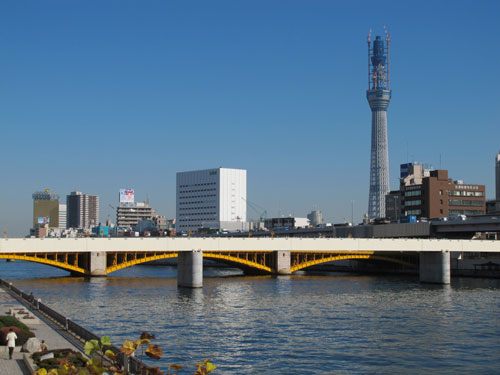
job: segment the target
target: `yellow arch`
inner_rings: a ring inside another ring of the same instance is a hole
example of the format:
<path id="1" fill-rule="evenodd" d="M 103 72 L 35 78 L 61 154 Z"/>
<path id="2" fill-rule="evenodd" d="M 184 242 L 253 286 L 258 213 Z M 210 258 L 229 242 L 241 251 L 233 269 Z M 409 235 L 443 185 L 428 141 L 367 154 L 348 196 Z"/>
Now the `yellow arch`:
<path id="1" fill-rule="evenodd" d="M 357 254 L 331 255 L 333 256 L 313 260 L 301 263 L 291 267 L 289 271 L 293 272 L 309 267 L 320 264 L 335 261 L 344 260 L 367 259 L 381 260 L 395 263 L 407 266 L 413 266 L 413 264 L 397 259 L 392 258 L 388 257 L 366 253 L 364 254 Z"/>
<path id="2" fill-rule="evenodd" d="M 77 266 L 55 260 L 28 255 L 20 254 L 0 254 L 0 259 L 7 259 L 20 260 L 49 265 L 59 268 L 64 270 L 71 271 L 84 275 L 88 273 L 85 269 Z"/>
<path id="3" fill-rule="evenodd" d="M 264 265 L 245 259 L 229 255 L 219 254 L 221 253 L 216 253 L 204 252 L 203 255 L 204 258 L 221 260 L 230 262 L 232 263 L 241 264 L 251 268 L 255 268 L 266 272 L 271 273 L 272 269 L 268 266 Z"/>
<path id="4" fill-rule="evenodd" d="M 172 253 L 165 253 L 157 254 L 150 256 L 132 259 L 122 263 L 113 265 L 106 268 L 106 275 L 116 271 L 136 265 L 152 261 L 157 260 L 172 258 L 178 258 L 178 252 L 174 252 Z"/>

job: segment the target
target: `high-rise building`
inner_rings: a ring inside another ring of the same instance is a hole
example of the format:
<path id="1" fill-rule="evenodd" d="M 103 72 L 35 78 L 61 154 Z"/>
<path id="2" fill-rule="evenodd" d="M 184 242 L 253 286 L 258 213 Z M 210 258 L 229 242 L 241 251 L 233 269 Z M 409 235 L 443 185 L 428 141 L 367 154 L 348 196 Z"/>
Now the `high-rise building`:
<path id="1" fill-rule="evenodd" d="M 228 230 L 242 230 L 246 228 L 247 212 L 247 199 L 246 170 L 240 169 L 217 168 L 213 169 L 184 172 L 178 172 L 176 178 L 176 230 L 181 232 L 203 228 L 207 229 Z"/>
<path id="2" fill-rule="evenodd" d="M 496 201 L 499 202 L 500 202 L 500 151 L 496 156 L 495 164 L 496 184 Z"/>
<path id="3" fill-rule="evenodd" d="M 67 228 L 67 205 L 65 204 L 59 204 L 59 229 L 63 230 Z"/>
<path id="4" fill-rule="evenodd" d="M 87 230 L 99 224 L 99 197 L 94 195 L 89 195 L 78 191 L 74 191 L 67 195 L 67 228 L 83 229 Z"/>
<path id="5" fill-rule="evenodd" d="M 48 225 L 49 228 L 59 228 L 59 197 L 56 193 L 52 192 L 48 189 L 43 190 L 45 191 L 39 191 L 32 194 L 33 202 L 33 228 L 43 225 Z"/>
<path id="6" fill-rule="evenodd" d="M 367 40 L 368 44 L 368 89 L 366 94 L 372 113 L 371 146 L 370 178 L 369 193 L 368 215 L 370 219 L 379 218 L 385 216 L 385 197 L 389 190 L 389 168 L 388 145 L 387 122 L 387 109 L 391 98 L 390 79 L 390 56 L 389 52 L 390 42 L 390 35 L 386 33 L 385 41 L 378 35 L 372 43 L 370 33 Z"/>

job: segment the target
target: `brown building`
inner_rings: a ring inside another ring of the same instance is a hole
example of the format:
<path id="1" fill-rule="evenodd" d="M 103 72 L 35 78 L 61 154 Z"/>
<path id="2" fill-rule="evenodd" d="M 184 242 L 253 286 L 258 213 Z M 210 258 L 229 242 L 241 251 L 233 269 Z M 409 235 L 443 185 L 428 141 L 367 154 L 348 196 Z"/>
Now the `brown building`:
<path id="1" fill-rule="evenodd" d="M 43 224 L 47 224 L 51 228 L 57 228 L 59 225 L 59 199 L 58 195 L 52 192 L 48 189 L 33 193 L 32 197 L 33 199 L 33 228 L 37 228 L 37 225 Z"/>
<path id="2" fill-rule="evenodd" d="M 409 215 L 414 215 L 420 218 L 438 218 L 462 215 L 474 215 L 485 214 L 485 185 L 465 184 L 460 181 L 454 181 L 448 178 L 448 170 L 432 170 L 429 177 L 424 177 L 421 184 L 407 185 L 401 185 L 401 214 L 406 216 Z"/>

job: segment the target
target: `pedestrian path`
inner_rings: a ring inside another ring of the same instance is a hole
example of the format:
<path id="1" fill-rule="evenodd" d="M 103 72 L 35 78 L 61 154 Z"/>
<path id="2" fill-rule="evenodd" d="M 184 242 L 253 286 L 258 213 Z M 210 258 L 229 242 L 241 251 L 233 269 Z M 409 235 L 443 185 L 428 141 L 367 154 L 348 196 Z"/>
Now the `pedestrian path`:
<path id="1" fill-rule="evenodd" d="M 63 336 L 63 331 L 55 325 L 50 326 L 41 320 L 38 324 L 27 324 L 29 327 L 40 340 L 44 340 L 49 350 L 56 349 L 70 348 L 74 350 L 79 350 Z M 27 375 L 32 374 L 24 363 L 23 356 L 24 353 L 14 352 L 12 361 L 8 359 L 8 350 L 5 343 L 0 343 L 0 375 Z M 25 310 L 29 310 L 19 302 L 4 289 L 0 287 L 0 315 L 7 315 L 10 308 L 24 308 Z"/>

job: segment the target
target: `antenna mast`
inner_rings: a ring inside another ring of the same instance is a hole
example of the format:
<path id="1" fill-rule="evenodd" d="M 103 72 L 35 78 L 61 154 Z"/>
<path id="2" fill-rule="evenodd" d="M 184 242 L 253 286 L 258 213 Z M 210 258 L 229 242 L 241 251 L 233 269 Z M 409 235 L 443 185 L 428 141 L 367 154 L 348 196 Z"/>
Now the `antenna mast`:
<path id="1" fill-rule="evenodd" d="M 370 66 L 371 62 L 370 63 L 371 51 L 371 34 L 372 30 L 370 28 L 367 36 L 368 52 L 368 88 L 366 89 L 370 90 L 371 74 L 371 70 Z"/>

